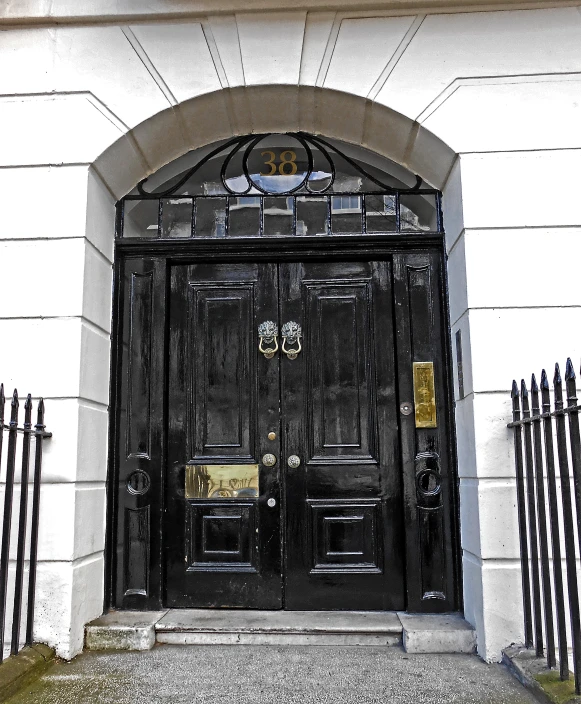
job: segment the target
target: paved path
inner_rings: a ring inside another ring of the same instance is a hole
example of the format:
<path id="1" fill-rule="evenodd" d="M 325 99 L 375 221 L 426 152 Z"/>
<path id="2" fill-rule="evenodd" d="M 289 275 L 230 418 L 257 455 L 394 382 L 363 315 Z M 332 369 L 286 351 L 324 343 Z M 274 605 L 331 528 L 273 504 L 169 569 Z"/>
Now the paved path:
<path id="1" fill-rule="evenodd" d="M 192 704 L 365 704 L 445 704 L 533 704 L 537 701 L 500 665 L 488 665 L 473 655 L 410 655 L 398 647 L 290 646 L 162 646 L 143 653 L 86 652 L 70 663 L 58 662 L 38 681 L 10 700 L 9 704 L 137 704 L 145 703 Z"/>

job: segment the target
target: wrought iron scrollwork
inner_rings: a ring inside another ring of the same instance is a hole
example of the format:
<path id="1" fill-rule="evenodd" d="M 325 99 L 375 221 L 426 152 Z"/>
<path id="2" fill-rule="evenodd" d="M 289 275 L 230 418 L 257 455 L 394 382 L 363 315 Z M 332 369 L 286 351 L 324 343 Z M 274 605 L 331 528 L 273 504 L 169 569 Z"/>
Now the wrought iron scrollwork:
<path id="1" fill-rule="evenodd" d="M 248 160 L 254 149 L 262 141 L 277 135 L 273 133 L 264 133 L 233 138 L 211 151 L 181 176 L 177 182 L 163 191 L 145 191 L 146 178 L 137 184 L 137 190 L 142 197 L 162 198 L 177 195 L 182 187 L 210 160 L 223 153 L 224 158 L 220 171 L 220 179 L 226 194 L 234 196 L 243 196 L 253 192 L 265 195 L 291 195 L 300 192 L 315 195 L 320 195 L 332 192 L 336 176 L 335 157 L 339 157 L 359 174 L 373 183 L 385 194 L 396 194 L 398 190 L 383 181 L 346 154 L 333 144 L 323 138 L 300 131 L 284 133 L 286 137 L 296 140 L 305 151 L 306 159 L 306 167 L 300 180 L 286 190 L 272 190 L 264 187 L 250 170 Z M 228 168 L 234 158 L 242 152 L 242 169 L 246 183 L 245 187 L 237 190 L 228 182 L 227 174 Z M 314 149 L 318 152 L 327 164 L 329 176 L 325 185 L 317 190 L 311 187 L 312 178 L 315 171 Z M 407 192 L 419 191 L 423 183 L 422 178 L 416 175 L 416 183 Z"/>

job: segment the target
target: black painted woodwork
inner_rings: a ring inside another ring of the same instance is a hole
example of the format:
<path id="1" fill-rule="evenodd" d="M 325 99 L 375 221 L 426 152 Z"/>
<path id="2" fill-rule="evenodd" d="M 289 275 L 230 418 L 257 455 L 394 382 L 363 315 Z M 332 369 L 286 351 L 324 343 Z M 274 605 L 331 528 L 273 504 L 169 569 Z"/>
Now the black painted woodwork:
<path id="1" fill-rule="evenodd" d="M 110 604 L 119 608 L 216 607 L 315 609 L 406 609 L 412 611 L 449 611 L 460 607 L 456 496 L 445 279 L 441 238 L 403 239 L 357 236 L 322 245 L 314 239 L 210 243 L 119 243 L 117 249 L 112 390 L 112 453 L 109 549 Z M 185 463 L 260 464 L 260 498 L 221 501 L 184 499 Z M 412 361 L 434 361 L 438 428 L 415 429 L 414 415 L 403 416 L 398 409 L 403 401 L 413 402 Z M 258 351 L 257 324 L 270 319 L 282 325 L 291 319 L 303 325 L 303 350 L 295 361 L 279 353 L 268 361 Z M 266 451 L 279 458 L 272 470 L 259 463 Z M 286 466 L 290 453 L 302 458 L 297 470 Z M 268 498 L 276 498 L 276 508 L 267 507 Z M 266 439 L 269 431 L 276 431 L 276 441 Z"/>
<path id="2" fill-rule="evenodd" d="M 400 399 L 413 399 L 412 362 L 434 360 L 437 428 L 415 428 L 414 415 L 401 418 L 402 467 L 407 551 L 406 567 L 407 607 L 409 611 L 448 611 L 453 597 L 456 569 L 451 536 L 454 530 L 452 508 L 455 502 L 453 459 L 450 454 L 450 401 L 451 391 L 448 387 L 450 375 L 449 345 L 444 335 L 445 327 L 441 258 L 436 252 L 400 254 L 394 256 L 394 285 L 398 358 L 398 382 Z M 424 470 L 430 470 L 427 482 L 421 480 Z"/>
<path id="3" fill-rule="evenodd" d="M 296 360 L 281 359 L 283 439 L 283 455 L 296 454 L 303 460 L 299 469 L 285 472 L 286 524 L 288 536 L 285 567 L 285 606 L 292 609 L 405 609 L 403 572 L 401 483 L 396 402 L 390 262 L 377 262 L 301 263 L 280 265 L 280 299 L 281 321 L 295 320 L 303 326 L 303 351 Z"/>
<path id="4" fill-rule="evenodd" d="M 163 260 L 140 257 L 130 257 L 117 260 L 115 274 L 114 318 L 116 323 L 116 339 L 113 346 L 112 383 L 111 445 L 115 466 L 114 483 L 109 479 L 109 528 L 108 547 L 117 568 L 111 571 L 112 584 L 119 604 L 126 608 L 155 608 L 159 606 L 162 587 L 160 563 L 162 546 L 159 525 L 164 499 L 163 474 L 165 431 L 164 425 L 165 365 L 166 264 Z M 119 496 L 119 501 L 113 501 L 112 488 Z"/>
<path id="5" fill-rule="evenodd" d="M 169 352 L 167 512 L 165 526 L 166 605 L 172 607 L 238 607 L 276 609 L 282 606 L 279 463 L 272 468 L 260 465 L 258 500 L 216 500 L 184 499 L 185 464 L 255 464 L 267 451 L 278 455 L 278 443 L 267 440 L 268 431 L 279 432 L 278 356 L 268 361 L 257 350 L 257 326 L 264 320 L 277 318 L 277 265 L 241 264 L 202 264 L 172 267 L 169 321 Z M 278 506 L 273 510 L 267 506 L 267 498 L 275 498 Z"/>

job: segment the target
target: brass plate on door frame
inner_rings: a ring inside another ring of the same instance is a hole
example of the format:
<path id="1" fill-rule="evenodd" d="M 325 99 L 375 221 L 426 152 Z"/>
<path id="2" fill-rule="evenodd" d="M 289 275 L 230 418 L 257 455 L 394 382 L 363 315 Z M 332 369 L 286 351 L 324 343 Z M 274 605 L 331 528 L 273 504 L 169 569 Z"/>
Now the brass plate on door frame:
<path id="1" fill-rule="evenodd" d="M 415 414 L 415 424 L 416 428 L 437 428 L 437 423 L 435 394 L 434 367 L 433 362 L 413 362 L 413 369 L 414 398 Z"/>
<path id="2" fill-rule="evenodd" d="M 258 498 L 259 464 L 217 465 L 201 465 L 187 464 L 185 474 L 185 499 L 203 499 Z"/>

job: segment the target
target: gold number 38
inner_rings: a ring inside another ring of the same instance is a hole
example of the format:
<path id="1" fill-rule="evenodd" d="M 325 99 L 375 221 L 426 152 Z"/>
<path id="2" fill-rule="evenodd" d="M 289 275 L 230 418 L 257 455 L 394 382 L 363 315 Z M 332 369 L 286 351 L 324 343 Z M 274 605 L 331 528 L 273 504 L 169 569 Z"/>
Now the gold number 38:
<path id="1" fill-rule="evenodd" d="M 276 156 L 275 152 L 268 150 L 265 151 L 261 152 L 261 156 L 268 155 L 270 158 L 264 162 L 266 166 L 270 166 L 270 171 L 265 173 L 261 171 L 260 175 L 265 176 L 272 176 L 276 174 L 285 175 L 293 175 L 297 173 L 296 154 L 293 150 L 285 150 L 279 154 L 279 162 L 277 166 L 276 161 Z"/>

